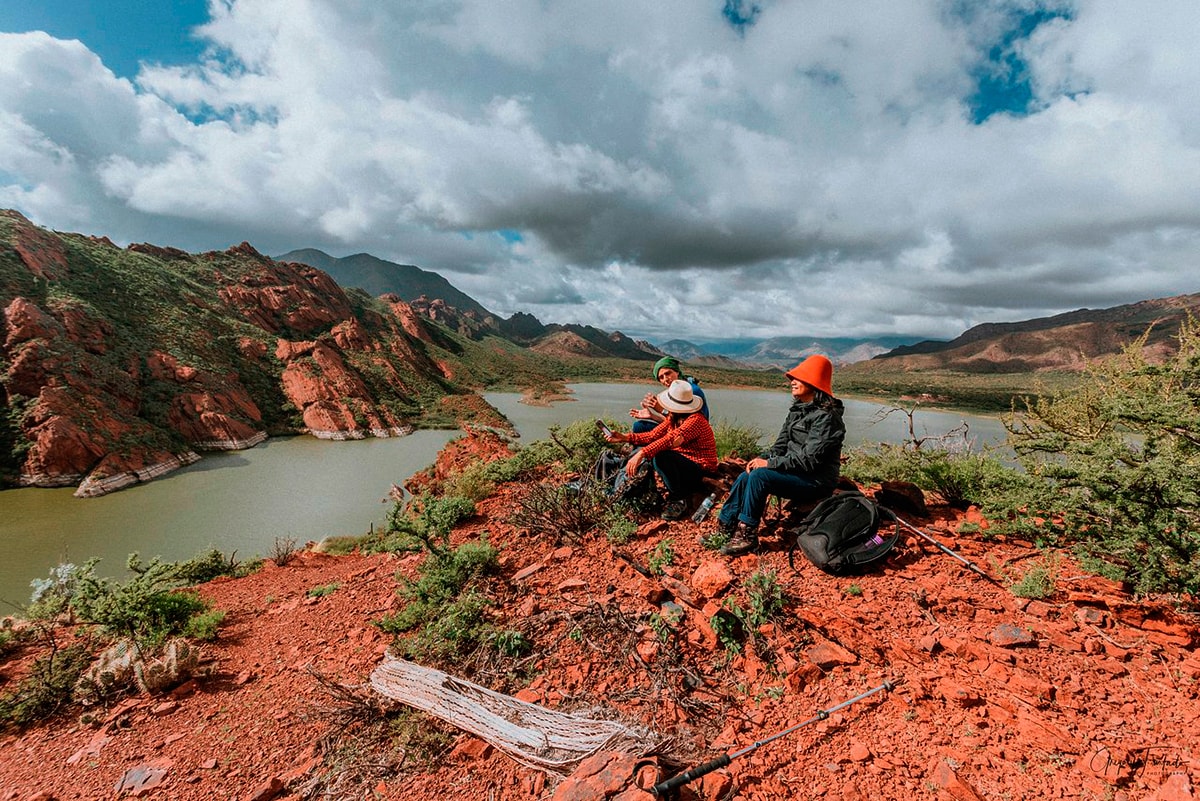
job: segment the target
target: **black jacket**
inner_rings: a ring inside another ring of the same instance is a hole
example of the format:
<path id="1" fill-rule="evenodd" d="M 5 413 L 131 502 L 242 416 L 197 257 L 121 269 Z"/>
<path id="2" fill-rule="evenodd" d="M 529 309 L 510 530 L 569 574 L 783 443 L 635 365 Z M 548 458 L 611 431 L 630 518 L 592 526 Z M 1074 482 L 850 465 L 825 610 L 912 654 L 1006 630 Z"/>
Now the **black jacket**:
<path id="1" fill-rule="evenodd" d="M 842 418 L 844 407 L 840 400 L 833 399 L 830 403 L 823 405 L 795 400 L 790 408 L 780 433 L 766 456 L 769 468 L 810 478 L 823 486 L 833 487 L 837 483 L 840 473 L 840 456 L 845 434 L 845 427 Z"/>

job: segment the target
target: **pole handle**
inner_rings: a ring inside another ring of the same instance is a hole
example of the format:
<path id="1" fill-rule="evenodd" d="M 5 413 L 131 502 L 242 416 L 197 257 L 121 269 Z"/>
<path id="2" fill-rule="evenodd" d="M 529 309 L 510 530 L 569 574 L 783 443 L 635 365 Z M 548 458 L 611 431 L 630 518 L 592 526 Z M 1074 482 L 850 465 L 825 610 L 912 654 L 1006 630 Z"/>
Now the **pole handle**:
<path id="1" fill-rule="evenodd" d="M 724 754 L 711 761 L 674 776 L 653 786 L 652 791 L 655 796 L 662 797 L 695 780 L 714 771 L 729 765 L 731 761 L 730 754 Z"/>

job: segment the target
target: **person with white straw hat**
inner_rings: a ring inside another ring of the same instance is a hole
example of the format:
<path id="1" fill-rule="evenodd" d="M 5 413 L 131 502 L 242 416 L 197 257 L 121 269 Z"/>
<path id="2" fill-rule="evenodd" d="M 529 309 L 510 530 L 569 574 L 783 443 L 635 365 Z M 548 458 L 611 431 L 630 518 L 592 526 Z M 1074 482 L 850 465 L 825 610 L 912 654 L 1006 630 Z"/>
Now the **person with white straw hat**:
<path id="1" fill-rule="evenodd" d="M 661 517 L 668 520 L 680 519 L 686 512 L 689 497 L 701 489 L 704 474 L 715 471 L 718 463 L 714 433 L 708 420 L 700 411 L 706 401 L 695 393 L 691 384 L 684 380 L 675 380 L 655 398 L 666 415 L 665 419 L 650 431 L 639 433 L 611 433 L 605 436 L 611 442 L 628 442 L 639 447 L 624 466 L 631 478 L 647 458 L 667 489 L 667 500 Z"/>

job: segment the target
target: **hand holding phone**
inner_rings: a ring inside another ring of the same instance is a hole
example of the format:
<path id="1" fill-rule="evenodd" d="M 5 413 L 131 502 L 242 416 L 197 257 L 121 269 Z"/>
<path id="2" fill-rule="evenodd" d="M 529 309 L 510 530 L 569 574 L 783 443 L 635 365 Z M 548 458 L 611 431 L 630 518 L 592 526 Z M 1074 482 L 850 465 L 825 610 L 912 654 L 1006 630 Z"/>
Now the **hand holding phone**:
<path id="1" fill-rule="evenodd" d="M 606 438 L 612 438 L 613 434 L 612 430 L 600 419 L 596 419 L 595 424 Z"/>

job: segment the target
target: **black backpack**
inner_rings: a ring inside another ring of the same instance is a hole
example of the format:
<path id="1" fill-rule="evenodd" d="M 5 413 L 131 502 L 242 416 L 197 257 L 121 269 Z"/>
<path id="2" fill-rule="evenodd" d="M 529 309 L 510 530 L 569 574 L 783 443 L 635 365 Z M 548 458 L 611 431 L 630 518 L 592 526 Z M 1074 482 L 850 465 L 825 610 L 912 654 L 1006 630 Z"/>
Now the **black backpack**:
<path id="1" fill-rule="evenodd" d="M 794 532 L 795 540 L 789 551 L 789 564 L 795 567 L 793 559 L 795 549 L 799 548 L 814 565 L 826 572 L 835 575 L 847 575 L 865 571 L 883 560 L 899 539 L 900 529 L 898 521 L 894 532 L 888 538 L 879 533 L 880 518 L 896 519 L 892 513 L 858 492 L 842 492 L 834 495 L 820 502 L 805 518 Z"/>
<path id="2" fill-rule="evenodd" d="M 632 479 L 627 476 L 624 468 L 630 456 L 616 453 L 606 448 L 600 455 L 593 468 L 592 477 L 604 488 L 606 493 L 620 500 L 634 500 L 643 498 L 653 493 L 655 486 L 654 474 L 649 465 L 644 463 Z"/>

